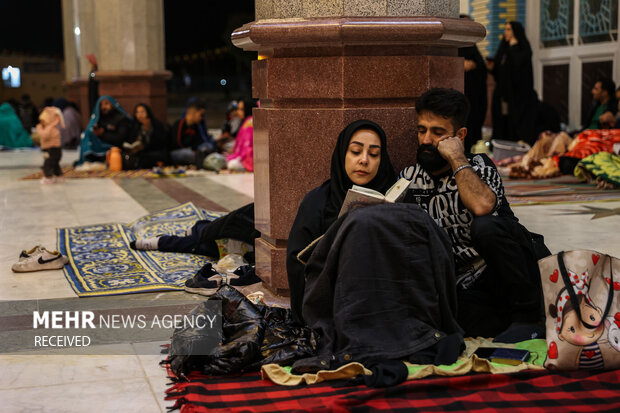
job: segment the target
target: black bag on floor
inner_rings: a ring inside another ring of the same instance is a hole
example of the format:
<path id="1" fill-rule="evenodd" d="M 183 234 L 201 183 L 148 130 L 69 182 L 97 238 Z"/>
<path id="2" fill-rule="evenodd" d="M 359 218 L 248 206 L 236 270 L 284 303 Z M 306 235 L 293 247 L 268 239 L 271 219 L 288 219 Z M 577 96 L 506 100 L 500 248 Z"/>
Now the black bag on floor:
<path id="1" fill-rule="evenodd" d="M 222 325 L 223 329 L 222 342 L 210 355 L 193 355 L 187 350 L 192 348 L 191 340 L 200 340 L 200 331 L 196 328 L 193 335 L 191 331 L 175 331 L 170 349 L 169 363 L 173 372 L 178 375 L 186 374 L 192 371 L 199 371 L 204 374 L 215 375 L 258 370 L 263 364 L 276 363 L 282 365 L 291 365 L 295 360 L 313 355 L 317 346 L 317 335 L 307 327 L 296 327 L 291 317 L 290 309 L 255 305 L 236 289 L 228 285 L 224 285 L 206 301 L 217 300 L 222 301 Z"/>

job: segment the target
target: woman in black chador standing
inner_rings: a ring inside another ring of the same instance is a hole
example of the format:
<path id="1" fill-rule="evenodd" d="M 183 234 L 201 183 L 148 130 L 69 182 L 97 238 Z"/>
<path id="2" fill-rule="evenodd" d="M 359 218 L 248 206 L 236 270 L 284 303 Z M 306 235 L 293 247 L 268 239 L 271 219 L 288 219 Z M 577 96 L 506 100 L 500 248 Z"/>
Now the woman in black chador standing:
<path id="1" fill-rule="evenodd" d="M 487 66 L 495 78 L 496 86 L 493 94 L 492 107 L 493 138 L 515 141 L 522 140 L 532 143 L 535 139 L 536 110 L 538 103 L 538 97 L 533 88 L 532 51 L 522 26 L 519 22 L 511 21 L 505 25 L 504 35 L 494 59 L 487 62 Z"/>

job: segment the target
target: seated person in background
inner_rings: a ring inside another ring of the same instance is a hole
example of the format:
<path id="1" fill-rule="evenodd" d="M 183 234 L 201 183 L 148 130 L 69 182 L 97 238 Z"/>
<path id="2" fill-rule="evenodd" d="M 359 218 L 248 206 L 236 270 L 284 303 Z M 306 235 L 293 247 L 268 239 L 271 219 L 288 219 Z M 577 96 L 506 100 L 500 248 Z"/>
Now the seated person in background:
<path id="1" fill-rule="evenodd" d="M 207 134 L 207 129 L 204 121 L 205 111 L 204 103 L 196 99 L 191 99 L 182 117 L 175 122 L 172 127 L 170 133 L 170 148 L 171 162 L 176 165 L 187 165 L 194 164 L 200 167 L 205 156 L 216 148 L 213 141 Z"/>
<path id="2" fill-rule="evenodd" d="M 229 153 L 233 150 L 235 139 L 240 128 L 244 116 L 242 110 L 241 117 L 239 114 L 238 101 L 231 101 L 228 107 L 226 114 L 227 118 L 222 127 L 220 136 L 216 142 L 218 151 L 222 153 Z"/>
<path id="3" fill-rule="evenodd" d="M 231 154 L 226 156 L 227 164 L 227 168 L 232 170 L 247 171 L 253 172 L 253 122 L 252 109 L 258 104 L 253 100 L 238 101 L 237 116 L 242 119 L 242 123 L 237 134 L 233 150 Z"/>
<path id="4" fill-rule="evenodd" d="M 411 180 L 404 202 L 419 204 L 450 237 L 455 264 L 458 302 L 458 321 L 467 336 L 496 337 L 497 341 L 514 342 L 544 336 L 544 328 L 541 324 L 543 306 L 539 272 L 531 235 L 518 221 L 505 198 L 503 183 L 492 161 L 484 154 L 473 155 L 465 152 L 463 141 L 468 131 L 465 127 L 469 105 L 464 95 L 456 90 L 435 88 L 425 93 L 417 100 L 415 109 L 418 115 L 418 163 L 403 170 L 399 176 Z"/>
<path id="5" fill-rule="evenodd" d="M 302 304 L 304 298 L 305 280 L 304 274 L 305 266 L 297 259 L 297 255 L 313 241 L 324 233 L 337 218 L 348 190 L 353 185 L 362 186 L 385 193 L 395 181 L 395 174 L 387 152 L 385 133 L 380 126 L 370 120 L 359 120 L 350 124 L 340 133 L 332 155 L 330 178 L 305 196 L 300 205 L 288 238 L 286 263 L 289 285 L 292 314 L 296 322 L 303 325 Z"/>
<path id="6" fill-rule="evenodd" d="M 593 102 L 592 106 L 587 116 L 584 120 L 585 129 L 602 129 L 613 128 L 615 121 L 615 115 L 617 111 L 617 103 L 615 97 L 615 84 L 610 78 L 601 78 L 596 81 L 592 90 Z"/>
<path id="7" fill-rule="evenodd" d="M 93 127 L 93 134 L 104 142 L 117 147 L 122 147 L 123 143 L 128 139 L 132 121 L 130 117 L 123 111 L 118 110 L 109 99 L 102 98 L 99 105 L 100 109 L 100 116 L 97 122 Z"/>
<path id="8" fill-rule="evenodd" d="M 113 146 L 121 147 L 128 138 L 132 120 L 117 101 L 108 94 L 99 98 L 95 106 L 95 110 L 83 134 L 80 144 L 80 157 L 77 163 L 81 164 L 86 161 L 93 162 L 102 162 L 105 158 L 106 152 Z"/>
<path id="9" fill-rule="evenodd" d="M 8 101 L 0 105 L 0 146 L 6 146 L 11 148 L 28 147 L 34 146 L 29 132 L 24 129 L 20 120 L 11 101 Z"/>
<path id="10" fill-rule="evenodd" d="M 134 121 L 130 132 L 128 141 L 123 144 L 124 154 L 123 159 L 123 163 L 129 163 L 128 167 L 123 169 L 147 169 L 158 165 L 158 163 L 169 164 L 169 154 L 167 148 L 167 135 L 165 127 L 161 122 L 154 118 L 150 107 L 144 103 L 140 103 L 134 107 Z"/>

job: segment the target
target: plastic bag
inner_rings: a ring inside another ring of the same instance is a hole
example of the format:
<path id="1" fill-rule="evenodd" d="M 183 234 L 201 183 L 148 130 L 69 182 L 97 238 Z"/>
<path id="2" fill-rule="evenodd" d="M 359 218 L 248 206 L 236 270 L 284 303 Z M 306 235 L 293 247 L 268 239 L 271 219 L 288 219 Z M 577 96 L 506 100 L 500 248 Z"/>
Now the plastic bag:
<path id="1" fill-rule="evenodd" d="M 295 359 L 312 356 L 316 350 L 318 335 L 307 327 L 297 327 L 293 323 L 289 309 L 255 305 L 236 289 L 224 284 L 209 300 L 222 300 L 223 327 L 222 342 L 210 355 L 197 355 L 178 353 L 177 349 L 187 349 L 189 344 L 185 342 L 193 336 L 187 330 L 182 334 L 175 331 L 170 349 L 169 363 L 173 372 L 179 376 L 192 371 L 199 371 L 204 374 L 223 374 L 257 370 L 265 363 L 291 364 Z"/>

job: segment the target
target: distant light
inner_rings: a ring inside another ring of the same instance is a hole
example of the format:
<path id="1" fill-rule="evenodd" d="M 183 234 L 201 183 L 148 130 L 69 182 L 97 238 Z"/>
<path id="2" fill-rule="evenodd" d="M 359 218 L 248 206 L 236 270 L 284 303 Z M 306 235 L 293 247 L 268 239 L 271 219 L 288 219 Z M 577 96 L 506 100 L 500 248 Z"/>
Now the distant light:
<path id="1" fill-rule="evenodd" d="M 227 82 L 226 79 L 221 79 L 220 82 L 221 86 L 226 86 Z"/>
<path id="2" fill-rule="evenodd" d="M 75 27 L 74 31 L 75 35 L 79 36 L 81 32 L 79 27 Z"/>

